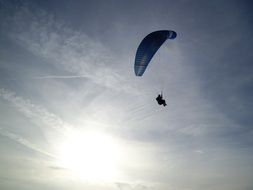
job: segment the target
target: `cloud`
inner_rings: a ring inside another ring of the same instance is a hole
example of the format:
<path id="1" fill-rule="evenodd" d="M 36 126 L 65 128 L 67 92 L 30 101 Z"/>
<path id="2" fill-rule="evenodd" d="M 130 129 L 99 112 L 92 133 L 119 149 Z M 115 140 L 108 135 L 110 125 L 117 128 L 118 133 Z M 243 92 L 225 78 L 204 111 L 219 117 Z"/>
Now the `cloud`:
<path id="1" fill-rule="evenodd" d="M 146 185 L 145 185 L 138 183 L 128 183 L 120 182 L 116 182 L 115 185 L 117 186 L 119 190 L 146 190 L 151 189 Z"/>
<path id="2" fill-rule="evenodd" d="M 41 149 L 34 144 L 29 141 L 26 139 L 22 137 L 17 134 L 9 132 L 10 131 L 4 130 L 1 126 L 0 129 L 0 133 L 1 135 L 6 137 L 26 147 L 27 148 L 36 152 L 42 154 L 51 158 L 54 158 L 54 156 L 48 152 L 44 150 Z"/>
<path id="3" fill-rule="evenodd" d="M 84 77 L 99 85 L 116 90 L 119 89 L 129 92 L 132 86 L 126 84 L 122 85 L 122 83 L 126 83 L 128 77 L 122 72 L 124 68 L 115 57 L 109 47 L 105 46 L 101 41 L 90 37 L 81 31 L 74 30 L 67 26 L 67 24 L 62 21 L 56 20 L 54 16 L 43 10 L 39 9 L 35 12 L 30 10 L 27 6 L 21 6 L 12 16 L 6 15 L 6 19 L 1 19 L 3 28 L 8 31 L 8 36 L 10 38 L 21 46 L 35 55 L 43 59 L 47 63 L 55 67 L 60 71 L 64 71 L 70 74 L 65 76 L 55 74 L 42 76 L 35 76 L 35 78 L 62 78 L 67 79 Z"/>
<path id="4" fill-rule="evenodd" d="M 74 75 L 75 76 L 56 76 L 50 75 L 48 76 L 43 76 L 33 77 L 36 79 L 67 79 L 82 78 L 86 78 L 86 76 L 82 75 L 78 76 Z"/>
<path id="5" fill-rule="evenodd" d="M 51 113 L 41 106 L 38 106 L 32 103 L 28 100 L 21 97 L 15 95 L 15 93 L 9 91 L 2 88 L 0 88 L 0 97 L 1 97 L 9 102 L 16 107 L 18 111 L 19 111 L 28 118 L 32 119 L 34 121 L 38 120 L 38 121 L 43 123 L 52 128 L 58 132 L 65 135 L 72 133 L 73 129 L 73 127 L 69 124 L 65 122 L 61 119 L 52 113 Z"/>

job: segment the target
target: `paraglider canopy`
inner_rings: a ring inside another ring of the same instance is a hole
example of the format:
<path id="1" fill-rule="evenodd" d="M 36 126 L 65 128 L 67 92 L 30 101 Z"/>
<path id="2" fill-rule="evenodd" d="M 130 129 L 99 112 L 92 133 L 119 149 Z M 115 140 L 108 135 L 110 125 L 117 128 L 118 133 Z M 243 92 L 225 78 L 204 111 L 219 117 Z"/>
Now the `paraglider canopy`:
<path id="1" fill-rule="evenodd" d="M 156 31 L 149 34 L 143 39 L 138 48 L 136 53 L 135 60 L 134 68 L 136 77 L 137 76 L 142 76 L 146 69 L 148 65 L 152 58 L 158 50 L 167 39 L 175 39 L 177 35 L 176 32 L 168 30 L 159 30 L 161 31 Z"/>

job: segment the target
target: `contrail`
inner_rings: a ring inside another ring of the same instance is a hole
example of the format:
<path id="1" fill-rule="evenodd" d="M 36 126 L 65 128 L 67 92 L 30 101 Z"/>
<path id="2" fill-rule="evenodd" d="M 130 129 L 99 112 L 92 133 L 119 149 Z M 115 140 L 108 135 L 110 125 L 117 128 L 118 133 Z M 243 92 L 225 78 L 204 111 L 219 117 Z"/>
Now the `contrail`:
<path id="1" fill-rule="evenodd" d="M 23 97 L 16 96 L 13 92 L 0 88 L 0 97 L 8 101 L 16 107 L 22 114 L 31 119 L 42 122 L 62 134 L 67 135 L 73 133 L 73 126 L 72 126 L 54 114 L 48 111 L 44 108 L 40 106 L 34 104 L 29 100 L 21 98 Z"/>
<path id="2" fill-rule="evenodd" d="M 51 75 L 47 76 L 43 76 L 35 77 L 32 78 L 39 79 L 71 79 L 74 78 L 72 79 L 77 78 L 85 78 L 89 77 L 86 75 L 72 76 L 62 76 Z"/>
<path id="3" fill-rule="evenodd" d="M 4 128 L 0 127 L 0 135 L 4 136 L 24 146 L 32 150 L 47 156 L 51 158 L 55 158 L 55 156 L 39 148 L 34 144 L 30 142 L 26 139 L 18 135 L 19 134 L 12 133 L 3 129 Z"/>

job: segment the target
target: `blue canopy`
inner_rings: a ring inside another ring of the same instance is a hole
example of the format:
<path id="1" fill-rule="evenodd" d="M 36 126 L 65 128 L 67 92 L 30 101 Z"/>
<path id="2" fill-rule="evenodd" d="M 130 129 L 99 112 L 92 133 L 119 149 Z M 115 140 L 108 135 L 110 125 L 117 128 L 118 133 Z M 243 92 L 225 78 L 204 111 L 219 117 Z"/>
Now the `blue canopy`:
<path id="1" fill-rule="evenodd" d="M 142 76 L 146 69 L 149 63 L 154 55 L 162 45 L 167 39 L 175 39 L 177 35 L 176 32 L 168 30 L 159 30 L 161 31 L 156 31 L 149 34 L 143 39 L 138 48 L 136 53 L 135 60 L 134 68 L 136 76 Z"/>

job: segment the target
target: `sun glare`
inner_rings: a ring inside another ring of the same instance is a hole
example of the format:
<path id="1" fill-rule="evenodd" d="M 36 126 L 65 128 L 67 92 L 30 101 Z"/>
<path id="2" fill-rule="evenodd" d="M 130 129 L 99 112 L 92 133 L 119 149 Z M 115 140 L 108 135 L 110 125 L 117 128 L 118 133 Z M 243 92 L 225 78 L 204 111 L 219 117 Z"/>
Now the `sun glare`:
<path id="1" fill-rule="evenodd" d="M 62 167 L 66 168 L 71 171 L 76 175 L 81 178 L 88 180 L 109 180 L 114 179 L 117 175 L 117 167 L 120 157 L 120 151 L 115 140 L 111 137 L 105 134 L 96 132 L 87 132 L 89 133 L 74 135 L 65 141 L 60 147 L 60 152 L 59 157 L 60 155 L 59 163 Z"/>

